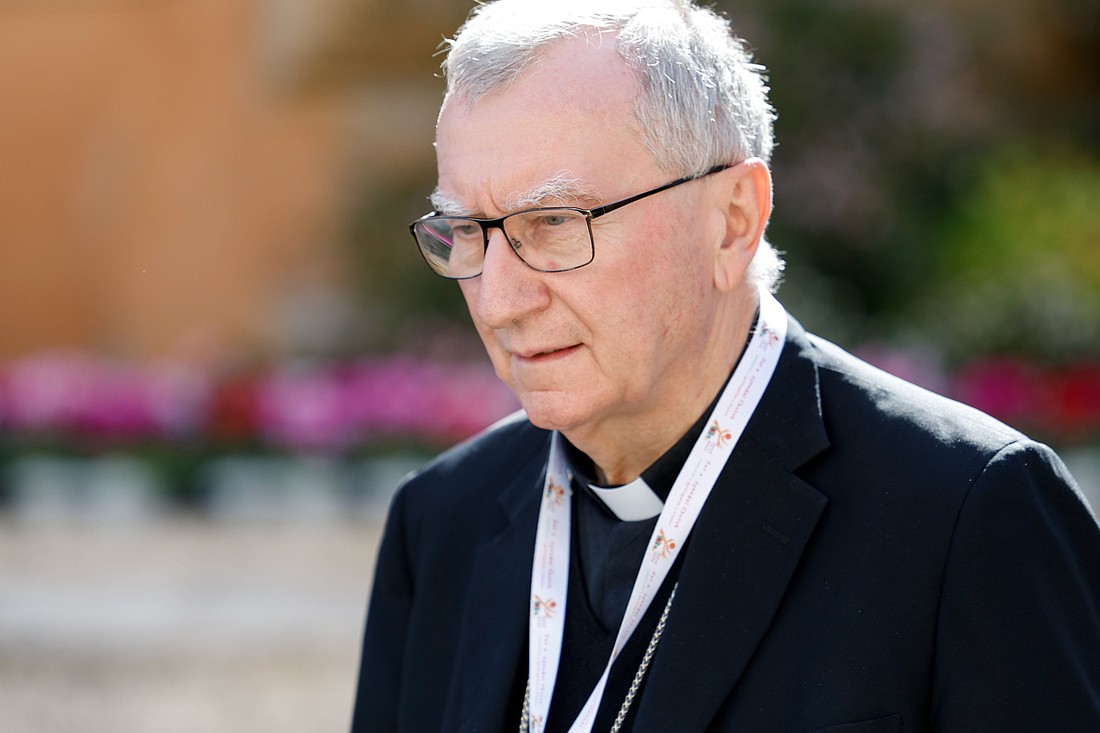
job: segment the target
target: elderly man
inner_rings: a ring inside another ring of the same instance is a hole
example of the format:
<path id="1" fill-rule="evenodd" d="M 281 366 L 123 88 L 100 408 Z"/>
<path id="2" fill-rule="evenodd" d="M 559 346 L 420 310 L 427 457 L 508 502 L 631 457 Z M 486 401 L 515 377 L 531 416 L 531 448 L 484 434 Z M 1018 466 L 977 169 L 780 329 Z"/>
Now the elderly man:
<path id="1" fill-rule="evenodd" d="M 848 733 L 1100 730 L 1100 532 L 1065 469 L 1051 451 L 988 417 L 881 373 L 802 329 L 772 296 L 780 263 L 763 237 L 771 207 L 771 112 L 762 75 L 721 17 L 681 0 L 641 3 L 501 0 L 478 8 L 452 42 L 445 65 L 448 86 L 437 127 L 438 184 L 431 213 L 411 225 L 421 252 L 435 273 L 457 281 L 495 369 L 517 395 L 525 411 L 446 453 L 405 482 L 393 504 L 382 544 L 366 629 L 353 731 L 564 731 Z"/>

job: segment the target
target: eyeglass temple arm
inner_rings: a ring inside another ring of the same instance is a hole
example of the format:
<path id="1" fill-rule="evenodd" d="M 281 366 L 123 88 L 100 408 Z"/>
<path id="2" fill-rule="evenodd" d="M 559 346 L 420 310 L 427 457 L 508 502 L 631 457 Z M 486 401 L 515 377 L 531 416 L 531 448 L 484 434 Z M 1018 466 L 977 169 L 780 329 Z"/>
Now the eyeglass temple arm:
<path id="1" fill-rule="evenodd" d="M 613 203 L 598 207 L 589 210 L 593 219 L 611 212 L 629 204 L 664 191 L 676 186 L 726 170 L 733 166 L 726 164 L 720 164 L 698 174 L 683 177 L 659 187 Z"/>

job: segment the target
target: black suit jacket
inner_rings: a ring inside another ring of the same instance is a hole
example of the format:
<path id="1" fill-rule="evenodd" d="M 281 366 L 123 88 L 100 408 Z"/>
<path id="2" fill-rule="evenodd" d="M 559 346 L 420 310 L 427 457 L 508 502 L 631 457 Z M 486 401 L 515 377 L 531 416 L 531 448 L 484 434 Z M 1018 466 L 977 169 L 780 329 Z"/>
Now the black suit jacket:
<path id="1" fill-rule="evenodd" d="M 787 343 L 772 381 L 700 516 L 684 558 L 677 597 L 637 708 L 636 733 L 733 731 L 740 733 L 1031 732 L 1100 732 L 1100 531 L 1064 467 L 1050 450 L 980 413 L 888 376 L 804 331 L 792 319 Z M 550 434 L 517 416 L 446 453 L 404 483 L 392 507 L 382 542 L 365 633 L 353 732 L 515 731 L 515 684 L 524 674 L 531 560 Z"/>

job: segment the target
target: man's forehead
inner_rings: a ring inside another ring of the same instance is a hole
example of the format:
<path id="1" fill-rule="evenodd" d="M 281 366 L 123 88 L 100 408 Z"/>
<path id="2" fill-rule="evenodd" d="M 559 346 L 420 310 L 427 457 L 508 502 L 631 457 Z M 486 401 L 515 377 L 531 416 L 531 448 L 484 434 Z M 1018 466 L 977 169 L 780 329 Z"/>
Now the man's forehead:
<path id="1" fill-rule="evenodd" d="M 549 205 L 577 205 L 598 200 L 595 187 L 570 171 L 563 170 L 528 187 L 498 195 L 488 191 L 485 195 L 491 199 L 485 203 L 478 201 L 464 201 L 461 195 L 446 190 L 440 185 L 431 194 L 431 201 L 436 212 L 443 214 L 460 215 L 484 214 L 487 208 L 505 213 Z"/>
<path id="2" fill-rule="evenodd" d="M 616 191 L 622 181 L 637 175 L 635 163 L 647 153 L 636 125 L 635 105 L 638 83 L 635 73 L 624 62 L 612 43 L 592 44 L 583 39 L 553 44 L 538 56 L 540 60 L 504 87 L 470 100 L 458 89 L 447 92 L 437 121 L 435 145 L 439 170 L 438 195 L 431 200 L 456 205 L 459 211 L 493 217 L 543 205 L 594 205 Z"/>

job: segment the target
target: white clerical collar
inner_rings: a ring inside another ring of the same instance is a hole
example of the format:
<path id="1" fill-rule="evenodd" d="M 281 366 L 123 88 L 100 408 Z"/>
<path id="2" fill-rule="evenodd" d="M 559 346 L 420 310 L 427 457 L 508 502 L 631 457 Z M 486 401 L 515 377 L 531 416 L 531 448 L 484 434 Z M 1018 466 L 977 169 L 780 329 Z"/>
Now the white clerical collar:
<path id="1" fill-rule="evenodd" d="M 610 488 L 604 488 L 589 484 L 590 489 L 608 508 L 620 521 L 638 521 L 653 518 L 659 516 L 663 508 L 664 504 L 660 497 L 650 488 L 643 478 L 639 477 L 633 481 L 622 486 Z"/>

